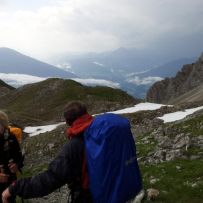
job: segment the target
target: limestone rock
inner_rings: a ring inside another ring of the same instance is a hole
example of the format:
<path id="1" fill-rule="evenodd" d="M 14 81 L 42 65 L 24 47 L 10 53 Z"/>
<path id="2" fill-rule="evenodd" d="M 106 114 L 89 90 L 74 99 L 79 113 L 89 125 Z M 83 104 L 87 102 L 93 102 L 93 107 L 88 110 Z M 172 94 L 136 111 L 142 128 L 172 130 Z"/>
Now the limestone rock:
<path id="1" fill-rule="evenodd" d="M 147 199 L 150 200 L 154 200 L 158 198 L 156 197 L 158 197 L 160 192 L 159 191 L 159 190 L 153 188 L 149 188 L 148 190 L 147 188 Z"/>

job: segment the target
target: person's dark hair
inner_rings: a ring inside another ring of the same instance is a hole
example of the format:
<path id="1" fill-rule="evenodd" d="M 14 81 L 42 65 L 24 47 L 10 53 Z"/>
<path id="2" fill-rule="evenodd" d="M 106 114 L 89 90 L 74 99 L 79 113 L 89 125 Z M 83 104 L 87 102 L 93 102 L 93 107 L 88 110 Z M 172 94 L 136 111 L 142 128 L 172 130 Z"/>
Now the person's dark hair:
<path id="1" fill-rule="evenodd" d="M 66 122 L 68 125 L 72 125 L 73 122 L 78 118 L 87 113 L 87 109 L 84 103 L 78 101 L 74 101 L 69 103 L 65 106 L 64 111 L 64 117 L 66 121 Z"/>

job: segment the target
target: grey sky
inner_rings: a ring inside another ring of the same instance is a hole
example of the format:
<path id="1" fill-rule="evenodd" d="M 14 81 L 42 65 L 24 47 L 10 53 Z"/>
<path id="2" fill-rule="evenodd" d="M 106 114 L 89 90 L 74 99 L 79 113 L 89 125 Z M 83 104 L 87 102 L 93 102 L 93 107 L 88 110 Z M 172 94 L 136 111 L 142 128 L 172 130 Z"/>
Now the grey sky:
<path id="1" fill-rule="evenodd" d="M 121 47 L 134 47 L 140 49 L 153 49 L 160 50 L 172 55 L 180 54 L 188 56 L 199 54 L 203 49 L 203 25 L 202 21 L 203 17 L 203 0 L 197 0 L 193 1 L 189 0 L 104 0 L 38 0 L 33 1 L 21 0 L 0 0 L 0 46 L 12 48 L 37 58 L 46 59 L 56 54 L 65 52 L 88 51 L 96 51 L 98 52 L 115 49 Z"/>

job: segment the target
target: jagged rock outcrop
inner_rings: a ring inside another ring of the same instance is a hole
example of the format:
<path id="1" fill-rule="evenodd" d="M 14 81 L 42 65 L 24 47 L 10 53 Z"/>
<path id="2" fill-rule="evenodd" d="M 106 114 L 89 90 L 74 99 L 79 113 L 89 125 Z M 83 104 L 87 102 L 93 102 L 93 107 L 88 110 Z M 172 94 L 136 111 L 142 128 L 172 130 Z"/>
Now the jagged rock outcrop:
<path id="1" fill-rule="evenodd" d="M 150 149 L 145 155 L 138 158 L 146 164 L 156 164 L 164 162 L 168 162 L 173 161 L 177 159 L 194 160 L 199 160 L 203 158 L 203 134 L 202 136 L 203 122 L 202 120 L 203 116 L 203 111 L 199 111 L 194 114 L 187 117 L 183 120 L 174 122 L 173 124 L 161 125 L 157 128 L 155 128 L 152 132 L 140 139 L 137 145 L 148 145 L 148 149 Z M 195 128 L 192 130 L 190 129 Z"/>
<path id="2" fill-rule="evenodd" d="M 149 90 L 146 97 L 147 101 L 159 103 L 176 103 L 172 101 L 183 95 L 187 93 L 186 97 L 193 97 L 193 94 L 198 95 L 193 99 L 194 101 L 203 100 L 203 95 L 199 92 L 203 90 L 202 89 L 198 87 L 203 85 L 203 52 L 202 54 L 196 63 L 192 64 L 184 65 L 181 71 L 177 73 L 177 75 L 173 78 L 166 78 L 165 80 L 155 83 Z M 182 98 L 182 100 L 187 100 L 186 98 Z M 196 91 L 193 90 L 197 87 Z M 191 91 L 189 95 L 187 94 Z M 181 100 L 178 102 L 181 103 Z"/>

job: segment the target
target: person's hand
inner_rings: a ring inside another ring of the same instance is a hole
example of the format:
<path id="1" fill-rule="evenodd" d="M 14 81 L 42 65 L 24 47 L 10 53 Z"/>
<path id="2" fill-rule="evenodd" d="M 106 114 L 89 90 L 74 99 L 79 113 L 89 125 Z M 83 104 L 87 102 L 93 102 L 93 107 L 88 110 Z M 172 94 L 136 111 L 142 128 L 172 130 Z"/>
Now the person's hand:
<path id="1" fill-rule="evenodd" d="M 16 173 L 18 170 L 18 166 L 13 162 L 11 163 L 9 163 L 8 166 L 11 172 L 12 173 Z"/>
<path id="2" fill-rule="evenodd" d="M 11 195 L 8 188 L 7 189 L 3 191 L 2 196 L 2 203 L 9 203 L 8 199 Z"/>

